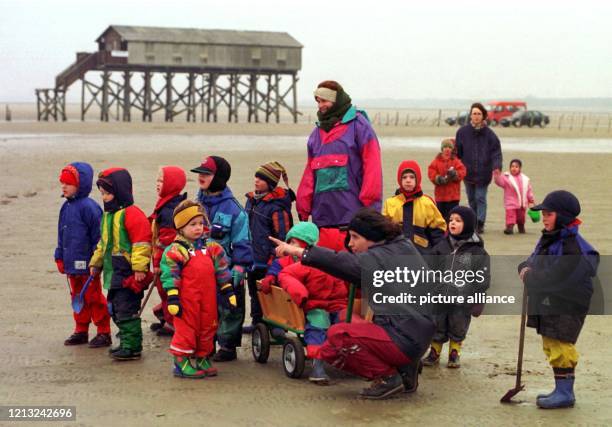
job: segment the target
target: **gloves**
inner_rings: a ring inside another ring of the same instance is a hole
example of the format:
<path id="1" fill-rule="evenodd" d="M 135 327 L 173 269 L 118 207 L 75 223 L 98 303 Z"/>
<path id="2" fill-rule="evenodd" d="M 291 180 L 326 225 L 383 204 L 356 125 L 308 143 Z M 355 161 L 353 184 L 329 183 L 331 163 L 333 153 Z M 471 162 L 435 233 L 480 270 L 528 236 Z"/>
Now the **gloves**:
<path id="1" fill-rule="evenodd" d="M 142 292 L 148 288 L 154 277 L 153 273 L 147 272 L 144 278 L 140 281 L 136 280 L 135 275 L 132 275 L 127 278 L 123 280 L 122 287 L 129 289 L 136 294 L 138 294 Z"/>
<path id="2" fill-rule="evenodd" d="M 231 312 L 235 312 L 238 309 L 237 298 L 234 292 L 234 289 L 231 283 L 227 283 L 222 285 L 220 289 L 220 293 L 225 302 L 227 307 L 229 308 Z"/>
<path id="3" fill-rule="evenodd" d="M 457 178 L 457 172 L 454 168 L 451 168 L 447 171 L 447 175 L 448 179 L 452 180 L 456 180 Z"/>
<path id="4" fill-rule="evenodd" d="M 175 288 L 172 288 L 167 291 L 168 298 L 167 299 L 168 308 L 168 312 L 172 315 L 180 318 L 182 314 L 182 310 L 181 308 L 179 294 L 179 290 Z"/>
<path id="5" fill-rule="evenodd" d="M 65 274 L 64 265 L 63 260 L 61 259 L 56 259 L 55 262 L 59 273 L 61 274 Z"/>
<path id="6" fill-rule="evenodd" d="M 232 269 L 232 283 L 234 287 L 234 288 L 238 287 L 243 280 L 245 275 L 245 268 L 239 265 L 235 265 Z"/>
<path id="7" fill-rule="evenodd" d="M 260 281 L 258 289 L 265 294 L 267 294 L 271 293 L 271 286 L 276 284 L 276 277 L 273 275 L 267 275 L 265 278 Z"/>
<path id="8" fill-rule="evenodd" d="M 438 175 L 435 179 L 435 184 L 438 185 L 444 185 L 448 183 L 448 179 L 446 176 L 442 176 Z"/>

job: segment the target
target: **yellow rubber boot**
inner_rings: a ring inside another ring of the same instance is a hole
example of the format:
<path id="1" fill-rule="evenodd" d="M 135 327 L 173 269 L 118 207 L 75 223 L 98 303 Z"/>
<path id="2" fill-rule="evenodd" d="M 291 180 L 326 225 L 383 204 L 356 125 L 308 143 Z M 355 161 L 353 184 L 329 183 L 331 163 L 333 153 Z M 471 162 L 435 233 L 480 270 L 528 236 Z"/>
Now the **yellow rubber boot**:
<path id="1" fill-rule="evenodd" d="M 449 347 L 449 357 L 447 367 L 450 368 L 460 368 L 460 354 L 462 343 L 463 342 L 450 340 Z"/>
<path id="2" fill-rule="evenodd" d="M 439 363 L 440 356 L 442 349 L 443 343 L 432 341 L 431 346 L 429 353 L 423 360 L 423 364 L 426 366 L 433 366 Z"/>

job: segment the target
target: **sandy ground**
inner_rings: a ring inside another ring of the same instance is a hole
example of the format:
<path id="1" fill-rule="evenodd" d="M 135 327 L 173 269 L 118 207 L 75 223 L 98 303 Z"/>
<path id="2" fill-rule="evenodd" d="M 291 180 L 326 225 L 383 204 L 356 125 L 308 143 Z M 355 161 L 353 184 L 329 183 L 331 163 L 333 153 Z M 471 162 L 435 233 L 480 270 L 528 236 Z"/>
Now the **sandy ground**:
<path id="1" fill-rule="evenodd" d="M 0 300 L 3 304 L 0 333 L 0 404 L 31 405 L 77 405 L 77 422 L 66 425 L 316 425 L 559 425 L 612 425 L 610 348 L 612 317 L 589 317 L 578 344 L 582 359 L 577 370 L 577 407 L 571 410 L 545 411 L 535 408 L 535 395 L 551 388 L 552 378 L 541 350 L 541 339 L 530 329 L 527 334 L 524 372 L 525 391 L 517 395 L 524 403 L 505 407 L 498 400 L 514 383 L 519 321 L 518 316 L 484 316 L 474 321 L 464 347 L 461 370 L 449 370 L 443 366 L 424 371 L 418 393 L 382 402 L 364 402 L 355 396 L 366 383 L 333 371 L 334 385 L 324 388 L 309 384 L 307 380 L 290 380 L 282 373 L 279 348 L 273 351 L 267 366 L 253 362 L 249 337 L 245 337 L 238 361 L 220 366 L 219 377 L 196 382 L 171 377 L 167 338 L 158 338 L 147 330 L 153 319 L 149 309 L 144 316 L 144 358 L 140 361 L 122 364 L 109 360 L 105 349 L 71 348 L 61 345 L 73 328 L 65 279 L 57 273 L 52 259 L 56 236 L 57 214 L 61 205 L 56 175 L 65 163 L 77 160 L 88 160 L 97 171 L 115 164 L 127 167 L 134 178 L 136 202 L 148 213 L 155 203 L 155 178 L 159 165 L 176 164 L 188 169 L 199 163 L 204 153 L 226 156 L 234 167 L 230 184 L 238 198 L 250 189 L 254 168 L 265 161 L 278 160 L 288 168 L 292 186 L 296 189 L 305 157 L 305 136 L 301 143 L 286 144 L 276 135 L 285 134 L 278 125 L 249 127 L 248 131 L 261 136 L 208 137 L 191 132 L 156 124 L 153 132 L 127 131 L 128 125 L 107 124 L 22 124 L 0 125 L 0 226 L 4 232 L 0 244 Z M 604 254 L 612 254 L 612 223 L 608 220 L 612 202 L 608 168 L 612 154 L 515 153 L 505 150 L 505 160 L 520 155 L 533 182 L 537 199 L 556 188 L 571 188 L 579 197 L 584 208 L 582 233 Z M 492 185 L 489 194 L 489 218 L 485 244 L 491 254 L 527 254 L 538 237 L 538 226 L 528 225 L 527 235 L 504 237 L 501 190 Z M 424 167 L 434 156 L 433 150 L 394 145 L 387 147 L 381 135 L 384 161 L 385 196 L 393 193 L 396 166 L 400 159 L 415 158 Z M 191 176 L 187 188 L 192 196 L 197 186 Z M 430 182 L 424 183 L 425 192 L 433 191 Z"/>

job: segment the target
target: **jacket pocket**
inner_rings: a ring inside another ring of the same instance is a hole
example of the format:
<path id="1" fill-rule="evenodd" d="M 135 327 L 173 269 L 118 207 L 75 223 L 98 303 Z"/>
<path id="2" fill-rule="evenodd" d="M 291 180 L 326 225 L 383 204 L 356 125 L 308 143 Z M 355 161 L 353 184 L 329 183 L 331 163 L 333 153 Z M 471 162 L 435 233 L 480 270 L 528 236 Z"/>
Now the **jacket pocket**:
<path id="1" fill-rule="evenodd" d="M 311 161 L 311 167 L 315 174 L 316 180 L 315 193 L 319 193 L 331 191 L 345 191 L 349 189 L 347 164 L 348 162 L 348 155 L 342 154 L 333 154 L 319 157 Z"/>

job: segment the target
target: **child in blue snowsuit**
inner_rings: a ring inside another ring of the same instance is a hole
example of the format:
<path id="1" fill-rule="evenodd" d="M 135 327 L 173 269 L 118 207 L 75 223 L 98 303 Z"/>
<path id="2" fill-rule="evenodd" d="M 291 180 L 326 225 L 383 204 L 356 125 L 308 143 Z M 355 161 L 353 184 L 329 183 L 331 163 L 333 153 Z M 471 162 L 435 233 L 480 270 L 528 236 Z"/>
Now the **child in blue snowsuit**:
<path id="1" fill-rule="evenodd" d="M 100 238 L 100 224 L 102 213 L 100 206 L 92 199 L 88 197 L 92 189 L 93 177 L 93 169 L 88 163 L 80 162 L 74 162 L 63 168 L 59 178 L 62 189 L 62 196 L 66 199 L 60 211 L 58 225 L 58 242 L 54 256 L 59 273 L 67 275 L 71 294 L 74 298 L 80 293 L 89 275 L 89 261 Z M 84 305 L 80 313 L 72 312 L 75 323 L 74 333 L 64 341 L 64 345 L 76 345 L 88 343 L 88 335 L 89 324 L 93 321 L 97 328 L 97 334 L 89 343 L 89 347 L 93 348 L 111 346 L 110 327 L 110 316 L 107 309 L 107 303 L 102 291 L 99 277 L 95 277 L 84 295 Z"/>

